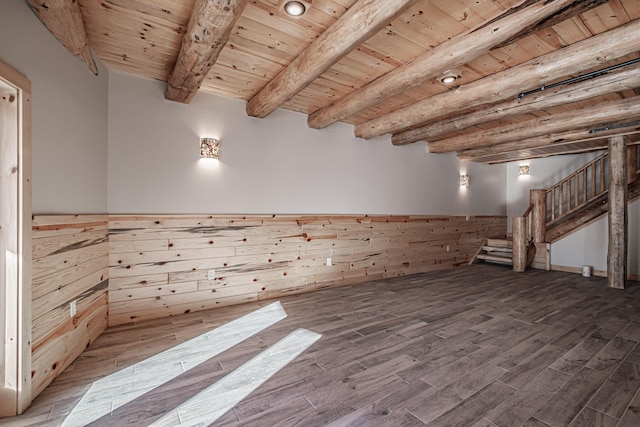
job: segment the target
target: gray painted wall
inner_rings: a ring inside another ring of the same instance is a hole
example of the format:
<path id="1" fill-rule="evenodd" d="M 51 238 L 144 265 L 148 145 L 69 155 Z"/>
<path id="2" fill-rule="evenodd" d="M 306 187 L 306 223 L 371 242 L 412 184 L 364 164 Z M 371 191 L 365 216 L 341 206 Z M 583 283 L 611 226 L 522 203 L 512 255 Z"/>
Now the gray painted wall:
<path id="1" fill-rule="evenodd" d="M 355 138 L 351 125 L 336 124 L 322 130 L 309 129 L 306 124 L 306 115 L 280 110 L 263 120 L 248 117 L 245 113 L 246 102 L 200 93 L 189 106 L 163 100 L 164 83 L 111 71 L 109 90 L 109 213 L 120 213 L 367 214 L 505 214 L 505 165 L 487 166 L 459 161 L 454 154 L 441 155 L 429 154 L 422 143 L 401 147 L 393 147 L 388 136 L 369 141 Z M 199 159 L 199 140 L 201 136 L 221 138 L 221 157 L 219 162 Z M 459 186 L 459 173 L 471 175 L 471 186 L 463 191 Z"/>
<path id="2" fill-rule="evenodd" d="M 0 59 L 30 79 L 32 83 L 33 214 L 63 213 L 104 213 L 107 209 L 107 140 L 108 72 L 98 60 L 99 73 L 97 77 L 65 49 L 48 31 L 24 0 L 0 0 Z"/>

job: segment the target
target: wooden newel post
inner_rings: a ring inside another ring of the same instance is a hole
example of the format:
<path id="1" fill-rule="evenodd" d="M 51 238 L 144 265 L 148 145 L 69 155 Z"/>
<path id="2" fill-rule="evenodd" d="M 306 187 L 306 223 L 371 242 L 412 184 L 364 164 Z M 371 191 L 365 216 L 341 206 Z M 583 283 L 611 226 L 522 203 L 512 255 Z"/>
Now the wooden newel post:
<path id="1" fill-rule="evenodd" d="M 638 146 L 633 146 L 627 147 L 627 184 L 633 183 L 637 179 L 638 159 Z"/>
<path id="2" fill-rule="evenodd" d="M 512 225 L 513 251 L 513 270 L 517 272 L 523 272 L 526 270 L 527 258 L 526 228 L 526 217 L 514 217 Z"/>
<path id="3" fill-rule="evenodd" d="M 545 242 L 546 226 L 546 189 L 532 189 L 530 192 L 530 202 L 533 206 L 531 220 L 532 238 L 534 243 L 540 243 Z"/>
<path id="4" fill-rule="evenodd" d="M 624 137 L 618 136 L 609 139 L 609 200 L 609 211 L 608 226 L 609 234 L 607 267 L 608 287 L 624 289 L 626 284 L 627 268 L 628 215 L 627 210 L 627 162 L 626 157 L 627 151 Z"/>

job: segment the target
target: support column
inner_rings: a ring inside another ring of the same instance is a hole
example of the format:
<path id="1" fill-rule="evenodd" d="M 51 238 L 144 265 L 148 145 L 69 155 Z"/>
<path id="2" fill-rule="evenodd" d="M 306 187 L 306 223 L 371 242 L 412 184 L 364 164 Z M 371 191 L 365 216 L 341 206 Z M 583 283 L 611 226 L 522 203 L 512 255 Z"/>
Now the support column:
<path id="1" fill-rule="evenodd" d="M 545 242 L 546 226 L 546 189 L 532 189 L 530 192 L 530 202 L 533 206 L 531 214 L 532 228 L 531 232 L 533 241 L 535 243 L 540 243 Z"/>
<path id="2" fill-rule="evenodd" d="M 517 272 L 523 272 L 526 270 L 527 262 L 526 228 L 526 217 L 514 217 L 512 224 L 512 239 L 513 243 L 512 250 L 512 260 L 513 270 Z"/>
<path id="3" fill-rule="evenodd" d="M 609 234 L 607 267 L 608 287 L 624 289 L 626 284 L 627 272 L 627 242 L 628 238 L 627 189 L 627 149 L 624 136 L 616 136 L 609 139 L 608 147 L 609 153 L 609 187 L 608 202 L 609 206 L 608 227 Z"/>

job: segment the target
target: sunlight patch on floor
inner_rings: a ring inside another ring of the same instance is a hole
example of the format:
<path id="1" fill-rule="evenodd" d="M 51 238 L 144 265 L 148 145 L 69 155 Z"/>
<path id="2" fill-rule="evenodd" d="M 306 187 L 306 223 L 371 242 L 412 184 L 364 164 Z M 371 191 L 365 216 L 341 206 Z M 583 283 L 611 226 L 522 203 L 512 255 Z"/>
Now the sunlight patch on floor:
<path id="1" fill-rule="evenodd" d="M 150 427 L 189 426 L 208 426 L 229 410 L 289 363 L 319 339 L 321 335 L 305 329 L 298 329 L 285 337 L 221 379 L 151 424 Z"/>
<path id="2" fill-rule="evenodd" d="M 221 353 L 283 319 L 288 317 L 280 301 L 271 304 L 192 339 L 94 382 L 79 402 L 65 419 L 62 425 L 66 427 L 83 426 L 113 412 L 117 409 L 159 386 L 171 380 L 207 360 Z"/>

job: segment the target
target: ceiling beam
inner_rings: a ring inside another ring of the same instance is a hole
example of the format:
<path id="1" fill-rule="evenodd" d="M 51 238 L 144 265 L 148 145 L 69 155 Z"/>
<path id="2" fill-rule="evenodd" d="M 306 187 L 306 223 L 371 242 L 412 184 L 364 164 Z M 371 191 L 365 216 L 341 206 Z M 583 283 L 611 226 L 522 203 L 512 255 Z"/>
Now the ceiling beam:
<path id="1" fill-rule="evenodd" d="M 588 132 L 591 129 L 582 129 L 578 131 L 571 131 L 560 133 L 548 134 L 522 141 L 513 141 L 488 147 L 477 148 L 460 151 L 458 154 L 459 159 L 463 160 L 480 161 L 489 157 L 504 156 L 508 154 L 527 152 L 540 149 L 546 149 L 553 147 L 584 143 L 591 144 L 600 141 L 606 146 L 608 137 L 619 135 L 635 135 L 640 134 L 640 126 L 614 129 L 593 133 Z"/>
<path id="2" fill-rule="evenodd" d="M 519 149 L 514 149 L 507 152 L 498 152 L 493 154 L 485 153 L 480 153 L 476 156 L 471 156 L 471 150 L 467 150 L 463 151 L 458 154 L 459 159 L 481 163 L 490 164 L 509 162 L 534 158 L 546 157 L 558 155 L 581 153 L 606 149 L 608 141 L 607 137 L 604 135 L 588 139 L 541 145 L 534 147 Z M 625 135 L 632 138 L 629 142 L 629 145 L 640 144 L 640 139 L 638 135 L 639 130 L 634 133 L 616 131 L 618 133 L 613 133 L 609 136 L 620 135 Z"/>
<path id="3" fill-rule="evenodd" d="M 585 1 L 577 1 L 561 10 L 557 13 L 552 15 L 536 24 L 524 28 L 517 34 L 513 37 L 496 46 L 495 48 L 501 48 L 513 43 L 521 39 L 531 35 L 579 15 L 605 3 L 606 3 L 610 0 L 587 0 Z"/>
<path id="4" fill-rule="evenodd" d="M 387 0 L 383 2 L 376 0 L 359 0 L 352 6 L 335 22 L 303 51 L 285 68 L 273 79 L 268 83 L 247 103 L 246 111 L 249 116 L 263 118 L 281 106 L 311 83 L 315 79 L 355 48 L 387 25 L 400 14 L 418 0 Z"/>
<path id="5" fill-rule="evenodd" d="M 545 158 L 555 156 L 573 154 L 579 154 L 606 149 L 607 143 L 605 142 L 599 142 L 595 145 L 587 148 L 578 146 L 580 144 L 569 144 L 565 146 L 557 147 L 550 149 L 522 150 L 506 154 L 470 160 L 477 163 L 490 164 L 508 163 L 518 161 L 529 160 L 539 158 Z"/>
<path id="6" fill-rule="evenodd" d="M 55 38 L 68 50 L 85 65 L 97 76 L 98 70 L 91 53 L 80 7 L 77 0 L 28 0 L 29 4 L 39 18 Z"/>
<path id="7" fill-rule="evenodd" d="M 511 158 L 507 160 L 503 159 L 495 159 L 491 161 L 480 160 L 475 162 L 489 164 L 493 164 L 525 160 L 536 158 L 542 158 L 560 155 L 575 154 L 604 150 L 607 149 L 607 139 L 603 139 L 586 147 L 582 144 L 578 143 L 573 143 L 565 145 L 556 149 L 548 150 L 541 149 L 533 150 L 524 150 L 511 153 Z M 640 141 L 635 140 L 627 142 L 629 146 L 640 145 Z"/>
<path id="8" fill-rule="evenodd" d="M 462 135 L 431 142 L 427 145 L 430 153 L 439 153 L 463 150 L 473 148 L 485 147 L 506 142 L 522 140 L 552 133 L 592 127 L 606 126 L 607 124 L 634 119 L 640 116 L 640 95 L 630 98 L 603 102 L 579 109 L 575 109 L 544 117 L 539 117 L 522 122 L 515 123 L 469 134 Z"/>
<path id="9" fill-rule="evenodd" d="M 449 133 L 463 130 L 472 126 L 510 118 L 519 115 L 526 114 L 568 103 L 582 101 L 631 88 L 640 87 L 640 65 L 634 65 L 622 70 L 603 75 L 599 77 L 548 89 L 521 98 L 516 98 L 490 105 L 480 109 L 408 130 L 403 131 L 393 135 L 392 140 L 393 145 L 404 145 L 422 140 L 427 141 Z"/>
<path id="10" fill-rule="evenodd" d="M 190 19 L 185 32 L 175 66 L 167 82 L 165 98 L 174 101 L 189 104 L 197 92 L 226 43 L 234 25 L 240 16 L 247 0 L 196 0 Z"/>
<path id="11" fill-rule="evenodd" d="M 515 98 L 523 90 L 551 82 L 564 77 L 577 74 L 640 50 L 640 19 L 531 60 L 524 63 L 426 99 L 363 123 L 355 127 L 355 136 L 369 139 L 388 133 L 397 133 L 401 130 L 440 118 L 455 115 L 460 111 L 480 105 L 504 100 L 511 97 Z"/>
<path id="12" fill-rule="evenodd" d="M 528 28 L 568 8 L 575 8 L 584 3 L 591 3 L 586 0 L 579 1 L 569 0 L 555 0 L 550 2 L 538 1 L 531 5 L 531 1 L 527 1 L 514 8 L 506 10 L 496 19 L 490 19 L 477 28 L 463 32 L 427 51 L 410 62 L 393 70 L 325 107 L 308 116 L 308 127 L 319 129 L 346 118 L 364 109 L 434 78 L 448 70 L 465 64 L 485 54 L 496 46 L 520 33 L 523 27 Z"/>

